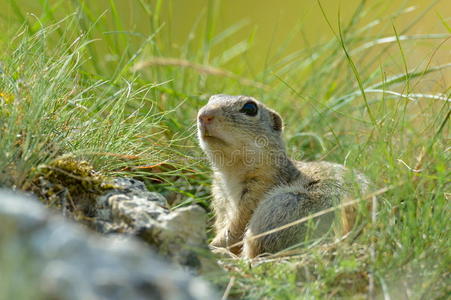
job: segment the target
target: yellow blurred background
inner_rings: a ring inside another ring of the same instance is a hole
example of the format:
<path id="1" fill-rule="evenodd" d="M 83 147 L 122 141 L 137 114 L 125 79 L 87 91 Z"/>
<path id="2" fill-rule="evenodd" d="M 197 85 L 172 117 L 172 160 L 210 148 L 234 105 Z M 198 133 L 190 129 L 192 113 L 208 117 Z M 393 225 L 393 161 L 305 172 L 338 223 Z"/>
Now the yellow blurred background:
<path id="1" fill-rule="evenodd" d="M 237 31 L 213 51 L 219 52 L 235 45 L 241 41 L 246 41 L 252 46 L 247 57 L 251 65 L 261 66 L 271 55 L 277 52 L 281 57 L 290 53 L 325 41 L 334 36 L 326 21 L 316 0 L 247 0 L 243 1 L 233 0 L 222 1 L 214 0 L 171 0 L 159 1 L 137 0 L 114 0 L 117 11 L 111 12 L 111 1 L 102 0 L 100 1 L 84 1 L 85 5 L 90 7 L 93 17 L 110 24 L 114 27 L 118 21 L 114 14 L 119 17 L 124 33 L 137 38 L 150 35 L 158 27 L 159 33 L 169 40 L 172 47 L 176 50 L 190 40 L 195 44 L 209 35 L 215 36 L 236 25 Z M 322 0 L 321 3 L 327 17 L 335 32 L 338 32 L 338 16 L 343 25 L 347 24 L 360 5 L 364 3 L 366 8 L 371 8 L 358 20 L 363 25 L 381 17 L 384 21 L 374 26 L 373 30 L 379 33 L 383 31 L 388 36 L 394 35 L 393 25 L 400 34 L 420 34 L 449 33 L 451 21 L 451 1 L 447 0 L 436 1 L 422 0 L 407 1 L 403 0 L 362 1 L 358 0 Z M 42 17 L 42 8 L 44 1 L 17 0 L 21 9 L 26 12 L 31 20 Z M 1 15 L 4 21 L 15 17 L 14 10 L 7 0 L 0 0 L 3 2 Z M 57 6 L 62 17 L 66 15 L 71 2 L 66 0 L 47 4 Z M 449 49 L 436 54 L 435 58 L 442 62 L 451 57 Z M 152 24 L 148 11 L 159 15 L 159 25 Z M 427 48 L 418 53 L 425 56 L 430 49 L 430 43 Z M 8 21 L 0 25 L 8 31 Z M 208 24 L 209 32 L 201 31 Z M 450 41 L 444 47 L 451 49 Z M 403 14 L 397 15 L 401 9 Z M 286 43 L 290 36 L 291 41 Z M 403 32 L 409 26 L 408 30 Z"/>

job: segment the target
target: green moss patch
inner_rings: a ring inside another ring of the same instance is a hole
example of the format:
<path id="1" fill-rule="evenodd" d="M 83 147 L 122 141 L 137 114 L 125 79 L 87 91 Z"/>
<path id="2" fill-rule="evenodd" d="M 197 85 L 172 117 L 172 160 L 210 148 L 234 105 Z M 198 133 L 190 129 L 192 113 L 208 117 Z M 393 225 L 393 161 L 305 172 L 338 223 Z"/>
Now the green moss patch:
<path id="1" fill-rule="evenodd" d="M 95 170 L 92 165 L 86 161 L 78 159 L 69 155 L 60 157 L 52 161 L 48 164 L 39 166 L 32 182 L 32 186 L 31 190 L 47 205 L 62 211 L 64 215 L 68 215 L 77 220 L 93 217 L 95 208 L 95 198 L 107 190 L 115 187 L 110 178 Z"/>

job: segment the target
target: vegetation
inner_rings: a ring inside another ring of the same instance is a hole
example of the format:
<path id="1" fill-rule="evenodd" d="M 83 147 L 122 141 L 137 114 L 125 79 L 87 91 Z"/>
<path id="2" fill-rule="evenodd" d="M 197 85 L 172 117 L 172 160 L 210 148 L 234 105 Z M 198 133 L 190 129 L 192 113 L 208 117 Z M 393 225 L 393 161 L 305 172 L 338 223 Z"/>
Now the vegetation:
<path id="1" fill-rule="evenodd" d="M 209 276 L 222 287 L 228 286 L 227 295 L 248 299 L 275 298 L 282 299 L 348 297 L 361 298 L 370 297 L 426 299 L 445 298 L 449 292 L 450 260 L 449 158 L 450 72 L 451 62 L 435 64 L 433 59 L 449 47 L 451 34 L 449 21 L 439 15 L 443 23 L 443 33 L 417 35 L 409 32 L 433 8 L 433 4 L 401 28 L 393 21 L 410 10 L 388 12 L 380 8 L 382 0 L 371 6 L 363 0 L 349 20 L 333 23 L 323 3 L 318 1 L 322 14 L 316 17 L 328 23 L 335 37 L 290 54 L 284 50 L 304 29 L 300 26 L 287 33 L 285 43 L 273 46 L 275 50 L 261 49 L 258 54 L 252 47 L 253 37 L 230 46 L 230 40 L 241 28 L 240 24 L 219 32 L 214 31 L 219 7 L 211 1 L 200 25 L 193 27 L 192 34 L 203 38 L 190 39 L 176 49 L 166 34 L 160 16 L 161 0 L 149 5 L 144 1 L 137 1 L 148 18 L 150 33 L 145 35 L 126 29 L 113 0 L 107 12 L 97 11 L 89 2 L 74 0 L 68 7 L 40 0 L 39 16 L 29 16 L 21 0 L 8 0 L 14 18 L 3 18 L 2 28 L 8 28 L 0 36 L 0 186 L 34 190 L 33 180 L 43 167 L 67 155 L 85 160 L 106 176 L 131 176 L 141 178 L 153 189 L 175 198 L 174 206 L 198 203 L 207 208 L 209 201 L 209 167 L 196 143 L 195 114 L 211 94 L 222 93 L 253 95 L 281 113 L 286 121 L 285 136 L 290 153 L 295 158 L 309 160 L 322 159 L 338 162 L 363 171 L 372 181 L 379 200 L 374 200 L 372 213 L 361 211 L 359 226 L 346 238 L 331 243 L 317 243 L 290 256 L 266 258 L 251 266 L 243 260 L 227 260 L 224 265 L 229 271 L 226 278 Z M 246 56 L 263 55 L 265 62 L 260 68 L 250 69 Z M 418 58 L 414 51 L 419 42 L 431 47 L 428 56 Z M 363 208 L 368 200 L 361 199 Z"/>

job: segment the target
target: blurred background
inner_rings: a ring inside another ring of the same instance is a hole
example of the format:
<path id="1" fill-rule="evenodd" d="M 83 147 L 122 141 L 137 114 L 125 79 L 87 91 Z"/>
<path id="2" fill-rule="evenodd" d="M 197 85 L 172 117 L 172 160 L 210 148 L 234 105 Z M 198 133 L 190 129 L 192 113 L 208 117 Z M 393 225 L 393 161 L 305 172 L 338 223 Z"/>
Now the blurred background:
<path id="1" fill-rule="evenodd" d="M 59 19 L 66 16 L 68 12 L 82 6 L 87 18 L 100 23 L 111 31 L 93 33 L 93 37 L 103 40 L 106 35 L 120 35 L 122 40 L 127 40 L 129 51 L 133 51 L 143 38 L 156 33 L 168 41 L 168 47 L 172 49 L 172 56 L 184 51 L 187 43 L 195 47 L 207 39 L 216 38 L 210 44 L 212 57 L 226 50 L 234 59 L 227 60 L 228 66 L 233 66 L 236 60 L 244 60 L 256 72 L 271 61 L 319 43 L 324 43 L 333 37 L 333 33 L 323 16 L 317 1 L 311 0 L 285 0 L 276 2 L 268 0 L 225 1 L 209 0 L 178 0 L 156 1 L 141 0 L 119 1 L 60 1 L 2 0 L 2 30 L 15 31 L 14 22 L 26 18 L 28 23 L 34 23 L 35 30 L 40 26 L 32 19 L 38 19 L 42 22 Z M 397 27 L 400 35 L 406 30 L 410 34 L 427 34 L 443 32 L 444 22 L 451 14 L 451 1 L 396 0 L 390 1 L 328 0 L 320 2 L 334 31 L 338 33 L 338 18 L 343 25 L 349 23 L 359 7 L 367 9 L 357 20 L 362 24 L 369 24 L 382 16 L 378 24 L 368 31 L 368 35 L 384 32 L 393 34 L 393 27 Z M 415 54 L 410 53 L 409 59 L 415 60 L 424 58 L 431 46 L 419 43 Z M 445 59 L 450 52 L 444 51 L 433 57 L 438 60 Z M 112 61 L 118 59 L 114 53 L 104 59 Z M 101 49 L 107 45 L 99 40 L 96 46 Z M 226 36 L 219 44 L 218 32 Z M 421 16 L 421 20 L 414 21 Z"/>

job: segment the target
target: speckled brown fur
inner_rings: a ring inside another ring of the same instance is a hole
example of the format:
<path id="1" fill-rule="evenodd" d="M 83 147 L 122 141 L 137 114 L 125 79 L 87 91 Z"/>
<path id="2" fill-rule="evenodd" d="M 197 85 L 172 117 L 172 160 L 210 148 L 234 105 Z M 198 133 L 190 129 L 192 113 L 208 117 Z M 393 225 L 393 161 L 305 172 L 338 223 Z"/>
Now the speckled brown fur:
<path id="1" fill-rule="evenodd" d="M 287 156 L 282 138 L 282 119 L 278 114 L 253 98 L 244 96 L 214 95 L 198 113 L 198 133 L 200 145 L 210 160 L 214 174 L 212 191 L 214 198 L 212 203 L 216 218 L 215 225 L 216 235 L 210 245 L 217 247 L 227 247 L 244 240 L 244 246 L 231 249 L 235 253 L 251 258 L 264 253 L 275 253 L 305 240 L 308 228 L 305 223 L 256 239 L 249 239 L 254 235 L 276 228 L 337 204 L 346 197 L 351 186 L 346 181 L 346 175 L 351 172 L 341 165 L 327 162 L 305 162 L 293 161 Z M 321 217 L 313 234 L 317 235 L 322 234 L 330 228 L 334 215 L 330 214 Z M 256 116 L 243 113 L 243 106 L 251 101 L 259 108 Z M 367 183 L 363 176 L 357 175 L 362 191 L 366 189 Z"/>

